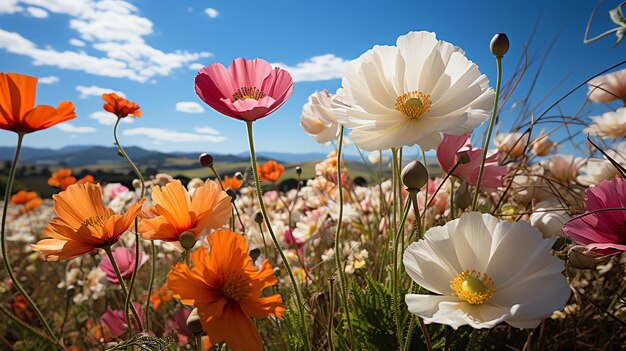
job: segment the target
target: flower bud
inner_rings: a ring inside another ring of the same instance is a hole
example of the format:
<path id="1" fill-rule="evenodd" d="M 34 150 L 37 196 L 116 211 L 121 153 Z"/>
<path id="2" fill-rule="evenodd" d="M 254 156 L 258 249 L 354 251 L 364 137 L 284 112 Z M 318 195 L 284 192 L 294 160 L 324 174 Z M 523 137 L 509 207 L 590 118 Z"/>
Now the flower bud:
<path id="1" fill-rule="evenodd" d="M 464 209 L 468 207 L 471 203 L 472 199 L 472 197 L 469 190 L 466 184 L 463 184 L 458 188 L 453 197 L 454 205 L 459 209 Z"/>
<path id="2" fill-rule="evenodd" d="M 490 50 L 496 57 L 500 58 L 504 56 L 507 52 L 509 48 L 509 41 L 508 36 L 504 33 L 497 33 L 492 39 L 490 45 Z"/>
<path id="3" fill-rule="evenodd" d="M 586 249 L 584 246 L 577 245 L 570 248 L 567 255 L 570 264 L 575 267 L 581 269 L 586 269 L 595 267 L 600 264 L 605 262 L 614 255 L 603 255 L 591 250 Z"/>
<path id="4" fill-rule="evenodd" d="M 402 171 L 401 176 L 402 181 L 405 186 L 408 190 L 418 190 L 427 183 L 428 179 L 428 171 L 421 162 L 414 160 L 405 166 Z"/>
<path id="5" fill-rule="evenodd" d="M 240 172 L 236 172 L 234 175 L 234 177 L 238 180 L 243 180 L 243 174 Z"/>
<path id="6" fill-rule="evenodd" d="M 226 192 L 231 198 L 231 202 L 234 202 L 236 199 L 237 195 L 235 191 L 229 188 L 229 189 L 226 190 Z"/>
<path id="7" fill-rule="evenodd" d="M 196 240 L 196 236 L 190 231 L 186 231 L 182 233 L 181 233 L 179 237 L 179 242 L 184 249 L 186 250 L 190 250 L 195 246 Z"/>
<path id="8" fill-rule="evenodd" d="M 140 180 L 138 179 L 133 179 L 132 184 L 133 188 L 135 189 L 139 189 L 141 188 L 141 184 L 142 184 Z"/>
<path id="9" fill-rule="evenodd" d="M 255 217 L 255 221 L 258 225 L 259 224 L 263 223 L 264 220 L 263 215 L 261 212 L 257 212 L 256 216 Z"/>
<path id="10" fill-rule="evenodd" d="M 468 153 L 465 151 L 460 151 L 462 152 L 458 152 L 456 156 L 457 156 L 457 160 L 458 164 L 466 164 L 470 162 L 471 160 Z"/>
<path id="11" fill-rule="evenodd" d="M 202 153 L 199 157 L 199 161 L 202 167 L 204 167 L 208 168 L 213 167 L 213 165 L 214 159 L 212 155 L 206 153 Z"/>
<path id="12" fill-rule="evenodd" d="M 549 140 L 547 136 L 545 136 L 537 140 L 533 143 L 532 151 L 535 155 L 540 156 L 545 156 L 549 154 L 552 150 L 552 148 L 554 144 Z"/>
<path id="13" fill-rule="evenodd" d="M 299 166 L 298 166 L 295 168 L 297 175 L 301 175 L 302 173 L 302 168 Z"/>
<path id="14" fill-rule="evenodd" d="M 186 324 L 189 331 L 193 336 L 200 335 L 203 331 L 202 326 L 199 315 L 196 307 L 191 312 L 187 319 Z"/>

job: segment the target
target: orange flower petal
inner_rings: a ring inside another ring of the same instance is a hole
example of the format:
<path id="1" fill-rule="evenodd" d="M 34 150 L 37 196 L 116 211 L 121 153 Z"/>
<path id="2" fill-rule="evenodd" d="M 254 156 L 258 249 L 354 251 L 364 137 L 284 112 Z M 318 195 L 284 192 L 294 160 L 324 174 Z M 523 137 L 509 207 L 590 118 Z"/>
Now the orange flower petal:
<path id="1" fill-rule="evenodd" d="M 107 212 L 102 203 L 102 190 L 99 184 L 76 184 L 68 187 L 67 190 L 53 196 L 55 213 L 76 230 L 88 219 L 106 215 Z"/>
<path id="2" fill-rule="evenodd" d="M 77 257 L 90 252 L 95 249 L 95 247 L 86 243 L 74 240 L 64 241 L 66 240 L 52 239 L 44 239 L 35 244 L 31 245 L 31 248 L 36 251 L 40 251 L 48 261 L 66 260 Z"/>
<path id="3" fill-rule="evenodd" d="M 225 341 L 230 348 L 234 350 L 263 350 L 262 340 L 259 333 L 254 324 L 249 317 L 244 314 L 238 304 L 228 304 L 223 313 L 219 318 L 206 319 L 201 318 L 203 328 L 207 334 L 210 343 L 214 344 L 220 342 Z"/>

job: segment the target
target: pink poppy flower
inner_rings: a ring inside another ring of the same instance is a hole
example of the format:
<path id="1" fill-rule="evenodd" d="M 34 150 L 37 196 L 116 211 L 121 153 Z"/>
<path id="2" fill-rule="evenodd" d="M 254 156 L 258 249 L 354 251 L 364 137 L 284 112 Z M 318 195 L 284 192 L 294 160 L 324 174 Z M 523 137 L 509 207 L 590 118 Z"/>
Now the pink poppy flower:
<path id="1" fill-rule="evenodd" d="M 437 158 L 440 165 L 444 172 L 449 173 L 462 179 L 470 185 L 475 186 L 478 180 L 483 151 L 483 148 L 474 148 L 471 143 L 469 134 L 457 135 L 444 134 L 443 139 L 437 150 Z M 508 172 L 508 167 L 498 165 L 499 152 L 495 152 L 486 159 L 483 176 L 481 183 L 481 188 L 487 190 L 495 190 L 503 185 L 503 181 L 502 177 Z M 469 160 L 467 163 L 459 164 L 454 168 L 459 161 L 460 153 L 464 153 Z"/>
<path id="2" fill-rule="evenodd" d="M 242 58 L 234 59 L 228 70 L 220 63 L 212 64 L 201 69 L 195 79 L 195 88 L 198 95 L 204 102 L 217 111 L 227 116 L 246 121 L 253 121 L 271 114 L 286 102 L 293 92 L 293 81 L 291 75 L 286 71 L 277 67 L 273 68 L 267 61 L 260 59 L 247 60 Z"/>
<path id="3" fill-rule="evenodd" d="M 620 178 L 615 178 L 610 180 L 604 180 L 596 186 L 585 191 L 585 208 L 587 213 L 577 217 L 565 224 L 563 231 L 565 235 L 580 245 L 585 245 L 587 249 L 595 249 L 602 254 L 611 254 L 626 250 L 626 210 L 611 210 L 589 213 L 597 210 L 613 208 L 626 208 L 626 179 Z"/>
<path id="4" fill-rule="evenodd" d="M 106 311 L 101 317 L 101 321 L 103 325 L 107 328 L 114 337 L 118 337 L 124 333 L 127 330 L 128 326 L 125 315 L 123 310 L 114 310 L 109 306 Z M 138 314 L 139 318 L 143 320 L 143 315 L 141 303 L 133 302 L 133 304 Z M 138 326 L 133 318 L 133 329 L 138 331 Z"/>
<path id="5" fill-rule="evenodd" d="M 133 273 L 135 262 L 135 253 L 129 249 L 124 247 L 117 247 L 112 252 L 115 261 L 119 269 L 123 279 L 129 279 Z M 105 272 L 108 281 L 114 284 L 120 284 L 111 262 L 108 256 L 104 256 L 99 266 L 101 270 Z M 139 266 L 143 265 L 141 251 L 139 257 Z"/>

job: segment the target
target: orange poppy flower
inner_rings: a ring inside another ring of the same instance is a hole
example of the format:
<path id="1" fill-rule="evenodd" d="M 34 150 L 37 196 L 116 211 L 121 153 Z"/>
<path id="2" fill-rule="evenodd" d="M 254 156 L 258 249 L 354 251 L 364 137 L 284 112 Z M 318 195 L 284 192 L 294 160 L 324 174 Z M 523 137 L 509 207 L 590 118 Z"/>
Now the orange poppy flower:
<path id="1" fill-rule="evenodd" d="M 36 244 L 31 246 L 33 250 L 41 252 L 47 259 L 53 261 L 70 259 L 90 252 L 95 249 L 104 247 L 117 242 L 120 237 L 129 227 L 141 209 L 144 200 L 134 203 L 124 215 L 117 214 L 111 209 L 105 208 L 102 202 L 102 187 L 98 184 L 75 184 L 58 194 L 53 195 L 54 205 L 54 210 L 57 216 L 45 228 L 44 233 L 51 238 L 41 240 Z"/>
<path id="2" fill-rule="evenodd" d="M 162 286 L 154 290 L 150 298 L 150 303 L 154 310 L 158 311 L 164 303 L 171 301 L 173 297 L 167 286 L 167 284 L 163 284 Z"/>
<path id="3" fill-rule="evenodd" d="M 37 78 L 26 75 L 11 73 L 0 73 L 0 128 L 5 130 L 23 134 L 45 129 L 53 126 L 59 123 L 74 119 L 76 115 L 74 111 L 74 105 L 68 101 L 63 101 L 55 108 L 48 105 L 41 105 L 35 106 L 36 89 L 38 80 Z"/>
<path id="4" fill-rule="evenodd" d="M 35 198 L 27 202 L 21 210 L 21 213 L 24 214 L 32 211 L 40 207 L 42 203 L 42 199 L 38 197 Z"/>
<path id="5" fill-rule="evenodd" d="M 257 165 L 257 170 L 261 181 L 275 182 L 281 177 L 284 172 L 284 167 L 273 160 L 269 160 L 269 161 L 262 165 Z"/>
<path id="6" fill-rule="evenodd" d="M 50 186 L 57 187 L 61 187 L 63 179 L 64 179 L 71 176 L 72 171 L 69 169 L 59 169 L 59 170 L 52 174 L 50 178 L 48 180 L 48 185 Z"/>
<path id="7" fill-rule="evenodd" d="M 207 180 L 204 185 L 196 188 L 191 201 L 187 191 L 178 179 L 166 184 L 163 190 L 158 186 L 154 186 L 152 192 L 152 199 L 155 204 L 154 211 L 159 216 L 152 218 L 148 218 L 154 216 L 147 216 L 139 223 L 139 231 L 142 237 L 147 240 L 161 240 L 171 242 L 178 241 L 180 234 L 186 231 L 191 231 L 198 238 L 204 229 L 216 229 L 222 226 L 231 217 L 231 198 L 213 181 Z"/>
<path id="8" fill-rule="evenodd" d="M 177 264 L 168 275 L 167 285 L 181 303 L 196 306 L 201 322 L 211 344 L 226 342 L 232 350 L 262 350 L 262 339 L 251 318 L 264 318 L 271 315 L 281 318 L 286 309 L 280 294 L 261 298 L 263 289 L 279 283 L 268 260 L 264 261 L 260 270 L 254 266 L 248 253 L 249 245 L 242 236 L 228 230 L 219 230 L 207 237 L 211 248 L 210 256 L 207 249 L 202 247 L 191 253 L 192 269 L 183 263 Z"/>
<path id="9" fill-rule="evenodd" d="M 22 190 L 11 196 L 11 203 L 15 204 L 16 205 L 25 204 L 30 201 L 38 197 L 38 196 L 36 192 L 27 192 Z"/>
<path id="10" fill-rule="evenodd" d="M 22 320 L 27 322 L 35 318 L 36 316 L 35 312 L 31 309 L 29 304 L 27 300 L 22 294 L 15 296 L 12 306 L 14 312 L 16 316 L 17 316 Z"/>
<path id="11" fill-rule="evenodd" d="M 139 117 L 143 114 L 140 110 L 140 106 L 135 103 L 128 100 L 120 96 L 115 93 L 106 93 L 102 94 L 102 98 L 107 102 L 103 106 L 104 110 L 114 114 L 119 118 L 123 118 L 129 116 Z"/>
<path id="12" fill-rule="evenodd" d="M 239 189 L 242 185 L 243 183 L 243 179 L 240 179 L 236 177 L 233 177 L 225 176 L 222 182 L 224 189 L 228 189 L 235 190 Z"/>
<path id="13" fill-rule="evenodd" d="M 77 183 L 82 184 L 91 183 L 95 183 L 95 180 L 93 176 L 88 174 L 88 175 L 85 176 L 77 181 Z"/>

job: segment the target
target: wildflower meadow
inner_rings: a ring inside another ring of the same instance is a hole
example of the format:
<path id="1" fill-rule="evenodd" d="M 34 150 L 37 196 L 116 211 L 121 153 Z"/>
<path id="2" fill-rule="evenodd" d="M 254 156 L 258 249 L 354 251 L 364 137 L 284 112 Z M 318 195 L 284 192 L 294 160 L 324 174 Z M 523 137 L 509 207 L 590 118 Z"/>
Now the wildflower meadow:
<path id="1" fill-rule="evenodd" d="M 394 42 L 375 42 L 342 67 L 340 89 L 307 91 L 308 99 L 288 121 L 317 143 L 326 156 L 311 162 L 261 155 L 258 140 L 280 139 L 286 128 L 267 132 L 263 125 L 275 117 L 300 87 L 288 67 L 260 58 L 215 59 L 209 54 L 185 84 L 210 126 L 236 121 L 245 149 L 244 162 L 229 164 L 221 152 L 196 153 L 190 176 L 176 176 L 185 163 L 181 154 L 169 156 L 170 170 L 146 163 L 157 154 L 140 157 L 128 129 L 150 127 L 149 102 L 113 90 L 97 91 L 104 127 L 99 130 L 114 148 L 102 149 L 116 160 L 117 179 L 100 170 L 74 167 L 52 151 L 43 163 L 34 163 L 25 145 L 51 127 L 79 131 L 73 123 L 83 118 L 72 99 L 61 98 L 53 105 L 39 103 L 44 96 L 38 91 L 44 79 L 27 70 L 0 73 L 0 137 L 11 142 L 12 157 L 6 161 L 0 177 L 4 192 L 1 229 L 0 312 L 0 350 L 309 350 L 620 350 L 626 348 L 626 60 L 618 61 L 566 86 L 564 95 L 530 96 L 542 71 L 542 58 L 530 53 L 531 44 L 493 29 L 493 37 L 482 41 L 495 74 L 489 78 L 473 59 L 477 53 L 456 45 L 453 39 L 418 26 L 394 34 Z M 589 22 L 579 24 L 586 45 L 596 45 L 595 54 L 624 49 L 626 3 L 615 4 L 608 15 L 589 8 Z M 616 27 L 594 37 L 588 33 L 593 22 Z M 97 154 L 76 154 L 103 168 Z M 36 9 L 58 13 L 60 7 L 35 3 Z M 99 1 L 92 10 L 97 12 L 117 1 Z M 171 118 L 171 126 L 188 123 L 181 118 Z M 523 47 L 520 57 L 511 57 L 510 50 Z M 77 21 L 89 21 L 88 12 L 80 13 Z M 121 12 L 136 13 L 131 3 Z M 261 33 L 246 33 L 246 41 Z M 219 18 L 217 9 L 205 14 Z M 576 113 L 562 112 L 573 105 Z M 216 133 L 205 127 L 204 136 Z"/>

